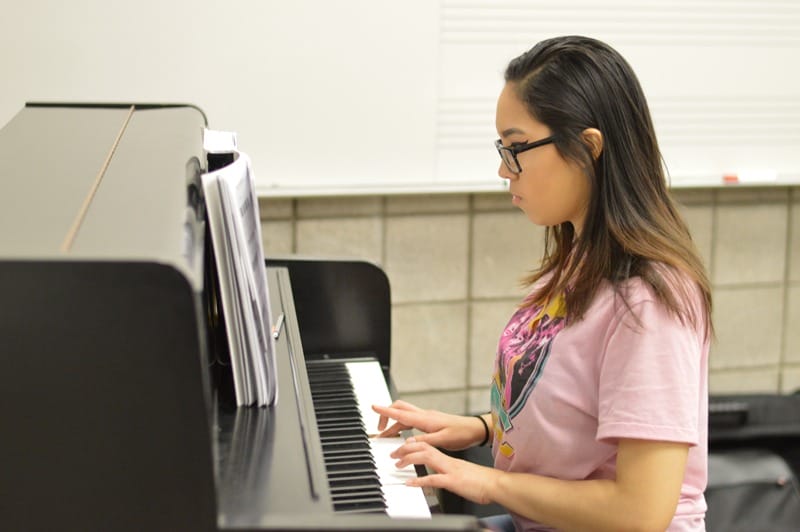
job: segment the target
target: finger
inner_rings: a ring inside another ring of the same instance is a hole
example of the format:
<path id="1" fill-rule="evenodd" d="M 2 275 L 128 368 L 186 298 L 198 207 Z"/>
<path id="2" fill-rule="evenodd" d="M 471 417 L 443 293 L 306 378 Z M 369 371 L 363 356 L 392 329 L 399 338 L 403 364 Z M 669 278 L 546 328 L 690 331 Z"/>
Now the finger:
<path id="1" fill-rule="evenodd" d="M 398 412 L 404 411 L 407 412 L 421 412 L 421 409 L 411 404 L 401 400 L 395 400 L 389 407 L 385 406 L 373 404 L 371 407 L 376 413 L 380 414 L 379 423 L 379 430 L 382 430 L 388 418 L 397 419 Z"/>
<path id="2" fill-rule="evenodd" d="M 433 447 L 438 447 L 442 445 L 447 439 L 447 434 L 440 431 L 435 432 L 422 432 L 414 435 L 415 441 L 426 443 Z"/>
<path id="3" fill-rule="evenodd" d="M 401 458 L 407 454 L 411 452 L 422 450 L 425 447 L 421 444 L 417 444 L 417 436 L 413 436 L 406 439 L 404 443 L 392 451 L 389 456 L 393 458 Z"/>
<path id="4" fill-rule="evenodd" d="M 409 464 L 422 465 L 430 465 L 437 460 L 436 455 L 441 453 L 436 449 L 427 443 L 418 441 L 417 437 L 409 437 L 404 444 L 400 446 L 391 453 L 390 457 L 398 459 L 398 467 L 404 467 Z"/>
<path id="5" fill-rule="evenodd" d="M 432 465 L 433 459 L 428 451 L 414 451 L 403 455 L 396 461 L 395 465 L 399 470 L 410 465 L 420 466 L 424 466 L 431 469 L 436 472 L 441 472 Z"/>
<path id="6" fill-rule="evenodd" d="M 414 411 L 418 412 L 423 410 L 422 409 L 412 404 L 402 400 L 396 400 L 392 403 L 391 407 L 401 410 Z"/>
<path id="7" fill-rule="evenodd" d="M 428 487 L 444 489 L 449 489 L 450 485 L 447 475 L 436 473 L 410 478 L 406 481 L 406 485 L 418 487 Z"/>
<path id="8" fill-rule="evenodd" d="M 394 437 L 399 435 L 401 431 L 409 429 L 409 427 L 399 423 L 393 423 L 390 427 L 383 430 L 374 436 L 379 438 L 390 437 Z M 379 430 L 381 429 L 379 426 Z"/>
<path id="9" fill-rule="evenodd" d="M 389 407 L 373 404 L 371 407 L 374 412 L 380 414 L 377 429 L 379 431 L 383 431 L 386 427 L 390 419 L 397 419 L 392 414 L 394 406 L 397 401 Z"/>
<path id="10" fill-rule="evenodd" d="M 389 420 L 393 419 L 391 415 L 387 414 L 389 410 L 388 407 L 384 407 L 377 405 L 372 405 L 373 412 L 374 411 L 381 414 L 376 428 L 378 432 L 375 436 L 378 437 L 391 437 L 396 436 L 403 430 L 410 428 L 397 421 L 387 428 Z"/>
<path id="11" fill-rule="evenodd" d="M 379 414 L 379 420 L 377 430 L 381 431 L 385 429 L 389 419 L 389 417 L 386 413 L 386 407 L 379 405 L 373 404 L 371 407 L 373 411 Z"/>
<path id="12" fill-rule="evenodd" d="M 397 422 L 405 427 L 405 429 L 416 428 L 425 431 L 428 429 L 429 422 L 426 418 L 425 412 L 418 409 L 412 410 L 399 409 L 394 407 L 379 407 L 374 410 L 383 416 L 384 416 Z M 381 430 L 380 423 L 379 418 L 379 430 Z"/>
<path id="13" fill-rule="evenodd" d="M 371 405 L 373 410 L 379 413 L 385 413 L 390 409 L 399 410 L 410 411 L 414 411 L 418 412 L 423 410 L 419 408 L 412 404 L 402 400 L 395 400 L 390 406 L 386 406 L 375 404 Z"/>
<path id="14" fill-rule="evenodd" d="M 381 414 L 379 418 L 378 427 L 377 425 L 377 430 L 382 431 L 385 429 L 387 424 L 389 420 L 389 417 L 385 415 Z"/>
<path id="15" fill-rule="evenodd" d="M 426 442 L 415 441 L 415 438 L 409 438 L 406 443 L 394 451 L 390 456 L 398 458 L 397 467 L 404 467 L 411 464 L 418 465 L 423 465 L 437 472 L 444 473 L 448 472 L 454 460 Z"/>

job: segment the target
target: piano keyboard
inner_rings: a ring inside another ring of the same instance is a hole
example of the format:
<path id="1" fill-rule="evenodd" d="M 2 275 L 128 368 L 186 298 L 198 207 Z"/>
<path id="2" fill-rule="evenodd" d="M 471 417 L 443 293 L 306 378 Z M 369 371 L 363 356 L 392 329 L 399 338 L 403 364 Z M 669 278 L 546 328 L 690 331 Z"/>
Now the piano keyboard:
<path id="1" fill-rule="evenodd" d="M 431 517 L 430 511 L 422 488 L 405 486 L 406 479 L 417 476 L 413 465 L 397 470 L 389 453 L 404 442 L 402 438 L 371 438 L 367 435 L 377 430 L 379 415 L 370 409 L 372 404 L 390 404 L 392 400 L 379 363 L 375 360 L 352 362 L 326 361 L 307 361 L 307 371 L 322 447 L 329 484 L 335 511 L 345 513 L 385 513 L 391 517 Z"/>

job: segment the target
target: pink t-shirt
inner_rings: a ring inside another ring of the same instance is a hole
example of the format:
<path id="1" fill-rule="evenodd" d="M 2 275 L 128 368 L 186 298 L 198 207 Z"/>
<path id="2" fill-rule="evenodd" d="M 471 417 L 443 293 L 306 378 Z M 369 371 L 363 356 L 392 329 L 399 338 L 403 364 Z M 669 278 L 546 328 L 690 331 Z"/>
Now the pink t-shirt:
<path id="1" fill-rule="evenodd" d="M 705 500 L 703 495 L 707 478 L 707 364 L 709 345 L 702 325 L 697 331 L 667 311 L 638 277 L 625 282 L 629 308 L 608 282 L 600 287 L 583 320 L 565 326 L 563 297 L 545 306 L 520 309 L 512 317 L 499 342 L 492 388 L 492 411 L 494 422 L 493 454 L 495 467 L 504 471 L 532 473 L 567 480 L 615 478 L 617 438 L 629 438 L 687 443 L 691 445 L 678 507 L 668 531 L 704 531 Z M 517 530 L 549 530 L 543 526 L 514 514 Z"/>

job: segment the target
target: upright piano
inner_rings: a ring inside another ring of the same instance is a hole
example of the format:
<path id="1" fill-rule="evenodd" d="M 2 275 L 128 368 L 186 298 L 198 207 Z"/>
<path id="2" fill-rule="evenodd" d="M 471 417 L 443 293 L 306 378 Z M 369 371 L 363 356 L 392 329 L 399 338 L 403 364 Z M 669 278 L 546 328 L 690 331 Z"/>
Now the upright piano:
<path id="1" fill-rule="evenodd" d="M 0 132 L 0 393 L 0 528 L 7 530 L 479 530 L 474 517 L 459 515 L 416 516 L 406 501 L 401 482 L 386 482 L 380 457 L 371 449 L 368 404 L 391 394 L 389 285 L 383 272 L 372 264 L 354 261 L 270 257 L 266 264 L 276 340 L 279 399 L 273 407 L 236 407 L 212 244 L 209 236 L 200 176 L 209 166 L 202 148 L 203 111 L 191 105 L 69 104 L 27 104 Z"/>

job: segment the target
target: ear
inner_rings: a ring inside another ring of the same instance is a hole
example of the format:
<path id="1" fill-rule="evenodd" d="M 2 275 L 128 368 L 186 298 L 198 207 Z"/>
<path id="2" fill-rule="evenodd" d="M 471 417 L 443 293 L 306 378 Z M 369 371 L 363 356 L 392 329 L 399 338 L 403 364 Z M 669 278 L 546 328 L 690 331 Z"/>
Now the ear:
<path id="1" fill-rule="evenodd" d="M 596 161 L 602 152 L 603 148 L 603 135 L 597 128 L 587 128 L 582 133 L 583 140 L 590 148 L 593 157 Z"/>

